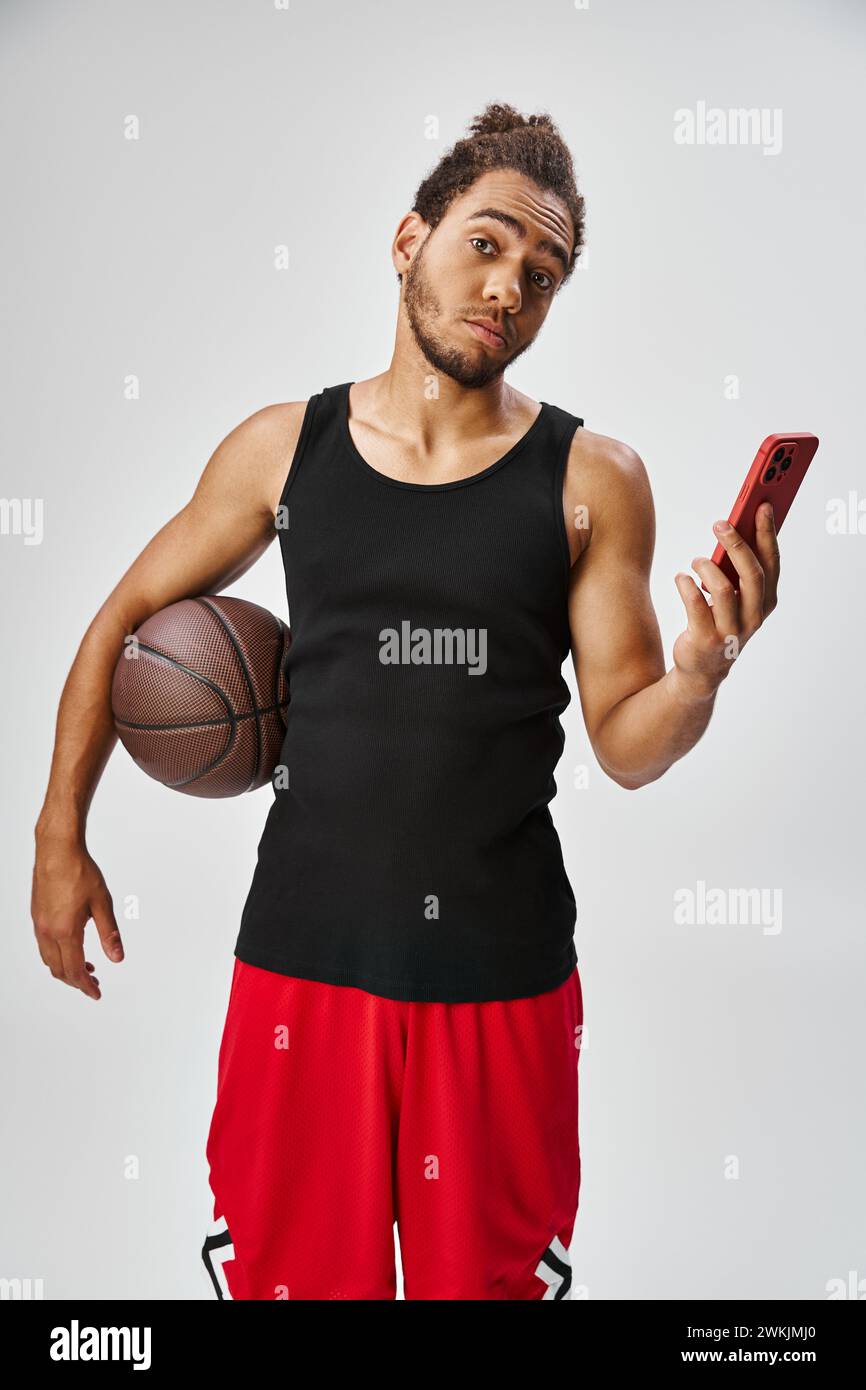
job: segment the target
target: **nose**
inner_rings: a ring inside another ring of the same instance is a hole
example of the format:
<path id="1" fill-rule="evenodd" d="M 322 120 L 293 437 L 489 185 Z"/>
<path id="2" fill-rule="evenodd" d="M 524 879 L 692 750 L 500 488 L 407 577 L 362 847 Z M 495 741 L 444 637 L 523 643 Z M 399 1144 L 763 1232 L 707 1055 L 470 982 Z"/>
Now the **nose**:
<path id="1" fill-rule="evenodd" d="M 510 275 L 498 266 L 496 271 L 491 274 L 485 287 L 484 296 L 486 303 L 495 303 L 499 305 L 503 314 L 518 312 L 522 304 L 521 292 L 518 277 Z"/>

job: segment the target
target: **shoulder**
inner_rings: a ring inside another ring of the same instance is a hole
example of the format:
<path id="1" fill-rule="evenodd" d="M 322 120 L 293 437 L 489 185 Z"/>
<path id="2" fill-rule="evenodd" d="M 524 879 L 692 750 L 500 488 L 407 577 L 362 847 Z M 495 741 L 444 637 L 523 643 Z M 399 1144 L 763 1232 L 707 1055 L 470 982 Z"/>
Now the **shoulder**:
<path id="1" fill-rule="evenodd" d="M 267 405 L 248 417 L 243 423 L 249 434 L 261 443 L 278 451 L 289 447 L 293 452 L 298 440 L 309 401 L 301 400 Z"/>
<path id="2" fill-rule="evenodd" d="M 570 446 L 567 472 L 599 486 L 609 485 L 616 489 L 638 487 L 648 479 L 646 467 L 639 453 L 631 446 L 617 439 L 596 433 L 582 426 L 575 430 Z"/>
<path id="3" fill-rule="evenodd" d="M 260 462 L 265 459 L 282 459 L 288 451 L 293 452 L 299 436 L 306 408 L 306 400 L 266 405 L 245 418 L 223 439 L 214 456 L 230 464 L 241 462 Z"/>
<path id="4" fill-rule="evenodd" d="M 236 440 L 238 456 L 248 459 L 252 477 L 261 493 L 262 502 L 271 514 L 275 514 L 297 448 L 308 401 L 307 400 L 273 403 L 261 408 L 243 420 L 230 437 Z"/>
<path id="5" fill-rule="evenodd" d="M 567 518 L 577 534 L 577 547 L 572 549 L 573 560 L 583 554 L 592 542 L 611 530 L 648 532 L 651 544 L 654 531 L 653 499 L 647 469 L 641 456 L 633 447 L 615 438 L 596 433 L 581 426 L 575 430 L 570 446 L 565 475 L 563 501 Z"/>
<path id="6" fill-rule="evenodd" d="M 211 456 L 197 484 L 196 499 L 206 505 L 220 504 L 227 499 L 234 507 L 239 504 L 260 514 L 265 522 L 274 517 L 296 449 L 307 405 L 307 401 L 292 401 L 267 405 L 246 417 L 223 438 Z"/>

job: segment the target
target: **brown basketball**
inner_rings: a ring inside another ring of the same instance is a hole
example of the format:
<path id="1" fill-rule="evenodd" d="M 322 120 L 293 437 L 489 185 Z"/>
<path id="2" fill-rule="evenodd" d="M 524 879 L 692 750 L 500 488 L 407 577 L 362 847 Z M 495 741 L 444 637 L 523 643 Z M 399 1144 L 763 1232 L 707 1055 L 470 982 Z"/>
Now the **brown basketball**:
<path id="1" fill-rule="evenodd" d="M 141 770 L 171 789 L 201 797 L 229 797 L 256 789 L 271 779 L 283 741 L 289 696 L 285 662 L 292 636 L 286 624 L 268 610 L 247 600 L 219 595 L 205 595 L 171 604 L 144 621 L 127 642 L 116 666 L 112 683 L 112 706 L 118 737 Z"/>

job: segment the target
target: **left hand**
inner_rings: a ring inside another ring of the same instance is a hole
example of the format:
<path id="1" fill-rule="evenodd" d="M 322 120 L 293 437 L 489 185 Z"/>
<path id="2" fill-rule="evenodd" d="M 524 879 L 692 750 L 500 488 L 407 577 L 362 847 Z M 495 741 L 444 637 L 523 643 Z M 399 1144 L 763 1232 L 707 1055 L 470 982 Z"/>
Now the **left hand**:
<path id="1" fill-rule="evenodd" d="M 690 575 L 680 573 L 674 578 L 686 608 L 688 627 L 676 640 L 673 651 L 674 662 L 686 686 L 697 695 L 711 695 L 729 673 L 733 662 L 776 605 L 780 559 L 771 503 L 763 502 L 756 513 L 756 554 L 736 529 L 725 523 L 715 523 L 714 532 L 727 552 L 739 578 L 739 594 L 719 567 L 706 557 L 696 557 L 691 565 L 710 592 L 711 605 Z M 719 525 L 728 525 L 727 530 L 716 530 Z"/>

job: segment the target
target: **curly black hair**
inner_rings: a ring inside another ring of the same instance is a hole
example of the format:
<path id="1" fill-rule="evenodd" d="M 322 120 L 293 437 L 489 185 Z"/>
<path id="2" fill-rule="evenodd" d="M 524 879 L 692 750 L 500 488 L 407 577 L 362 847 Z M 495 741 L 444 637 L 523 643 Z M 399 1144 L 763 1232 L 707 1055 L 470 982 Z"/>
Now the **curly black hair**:
<path id="1" fill-rule="evenodd" d="M 497 168 L 509 168 L 527 176 L 541 188 L 558 196 L 568 209 L 574 228 L 574 244 L 569 266 L 559 285 L 560 290 L 570 278 L 584 243 L 585 203 L 577 188 L 572 157 L 560 133 L 548 113 L 539 113 L 525 116 L 508 104 L 491 103 L 470 123 L 470 134 L 453 145 L 420 184 L 413 198 L 412 208 L 434 229 L 453 200 L 465 192 L 484 173 Z"/>

